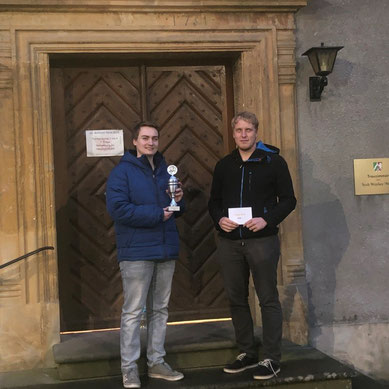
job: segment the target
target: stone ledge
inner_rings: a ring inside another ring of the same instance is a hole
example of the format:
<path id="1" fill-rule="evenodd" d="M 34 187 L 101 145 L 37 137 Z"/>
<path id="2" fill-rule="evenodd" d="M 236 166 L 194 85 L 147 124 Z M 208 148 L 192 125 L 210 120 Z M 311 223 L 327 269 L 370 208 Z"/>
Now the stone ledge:
<path id="1" fill-rule="evenodd" d="M 167 331 L 165 347 L 167 353 L 166 361 L 174 367 L 181 369 L 206 368 L 224 365 L 235 358 L 238 352 L 234 340 L 234 333 L 231 322 L 209 323 L 174 326 L 168 326 Z M 54 346 L 53 350 L 55 361 L 58 365 L 59 377 L 64 380 L 106 376 L 120 374 L 120 336 L 119 331 L 105 331 L 92 333 L 63 335 L 61 343 Z M 140 372 L 146 372 L 146 331 L 141 330 L 141 357 L 139 363 Z M 256 335 L 259 343 L 259 328 Z"/>
<path id="2" fill-rule="evenodd" d="M 168 326 L 165 346 L 167 353 L 176 353 L 235 348 L 234 334 L 231 322 L 223 322 L 219 323 L 208 323 L 172 326 Z M 53 350 L 55 360 L 57 364 L 80 362 L 93 360 L 116 359 L 120 358 L 120 337 L 119 330 L 109 331 L 61 335 L 61 343 L 54 345 Z M 145 353 L 146 345 L 146 332 L 141 330 L 142 355 Z M 260 336 L 259 328 L 256 333 L 258 339 Z"/>
<path id="3" fill-rule="evenodd" d="M 145 0 L 101 0 L 97 2 L 93 0 L 9 0 L 7 1 L 1 1 L 0 10 L 8 11 L 49 12 L 138 12 L 146 13 L 161 12 L 266 12 L 295 12 L 299 9 L 307 5 L 307 0 L 248 0 L 243 2 L 239 0 L 204 0 L 200 2 L 197 0 L 161 0 L 150 2 L 145 8 Z"/>

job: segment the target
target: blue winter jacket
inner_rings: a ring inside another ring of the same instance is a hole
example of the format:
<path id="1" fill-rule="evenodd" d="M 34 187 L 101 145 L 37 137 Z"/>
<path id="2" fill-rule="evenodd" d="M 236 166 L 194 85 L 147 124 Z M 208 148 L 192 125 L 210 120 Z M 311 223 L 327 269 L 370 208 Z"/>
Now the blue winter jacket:
<path id="1" fill-rule="evenodd" d="M 130 151 L 125 153 L 120 162 L 112 171 L 108 179 L 106 188 L 107 210 L 114 221 L 117 247 L 118 261 L 156 260 L 177 259 L 179 254 L 179 239 L 174 216 L 180 216 L 177 212 L 164 223 L 163 219 L 164 215 L 163 208 L 169 205 L 171 200 L 166 191 L 170 176 L 167 172 L 166 163 L 162 155 L 158 152 L 154 157 L 155 170 L 153 171 L 145 155 L 137 159 L 135 151 Z"/>

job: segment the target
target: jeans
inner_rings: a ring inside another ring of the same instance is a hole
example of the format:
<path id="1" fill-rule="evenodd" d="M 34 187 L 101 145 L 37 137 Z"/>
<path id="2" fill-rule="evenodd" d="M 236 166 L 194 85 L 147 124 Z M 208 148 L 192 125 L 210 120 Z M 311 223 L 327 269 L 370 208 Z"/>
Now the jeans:
<path id="1" fill-rule="evenodd" d="M 250 271 L 251 271 L 255 288 L 261 308 L 263 332 L 263 349 L 264 357 L 279 362 L 281 357 L 282 321 L 282 312 L 277 287 L 277 268 L 280 252 L 280 246 L 278 236 L 274 235 L 269 237 L 239 240 L 231 240 L 224 238 L 220 238 L 218 248 L 218 257 L 226 291 L 230 302 L 231 314 L 235 332 L 236 342 L 241 352 L 246 353 L 249 357 L 258 358 L 258 352 L 254 339 L 253 322 L 248 301 L 249 292 L 248 288 Z"/>
<path id="2" fill-rule="evenodd" d="M 122 308 L 120 338 L 121 364 L 122 372 L 125 373 L 136 366 L 136 362 L 140 356 L 140 324 L 143 307 L 146 305 L 147 309 L 147 358 L 149 367 L 164 362 L 165 351 L 164 346 L 168 313 L 168 304 L 170 296 L 172 280 L 175 267 L 175 260 L 163 261 L 165 262 L 151 261 L 121 261 L 119 265 L 122 277 L 124 302 Z"/>

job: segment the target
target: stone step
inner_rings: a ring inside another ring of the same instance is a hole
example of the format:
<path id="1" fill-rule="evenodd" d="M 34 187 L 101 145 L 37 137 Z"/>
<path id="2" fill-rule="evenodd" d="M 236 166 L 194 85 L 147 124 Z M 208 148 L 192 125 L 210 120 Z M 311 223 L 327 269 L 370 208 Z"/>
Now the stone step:
<path id="1" fill-rule="evenodd" d="M 288 341 L 283 341 L 283 355 L 281 373 L 275 378 L 264 382 L 252 380 L 252 371 L 248 371 L 238 374 L 229 374 L 223 373 L 221 367 L 230 362 L 236 357 L 238 351 L 235 346 L 231 322 L 168 326 L 166 341 L 167 361 L 173 368 L 184 371 L 186 378 L 175 385 L 180 388 L 240 388 L 270 386 L 274 388 L 285 388 L 286 383 L 288 389 L 351 389 L 351 378 L 355 372 L 311 347 L 298 346 Z M 72 380 L 84 378 L 113 376 L 120 375 L 119 331 L 105 331 L 83 334 L 65 335 L 61 344 L 54 345 L 54 354 L 58 369 L 58 374 L 61 380 Z M 149 379 L 144 376 L 141 381 L 146 381 L 148 388 L 163 388 L 163 381 Z M 146 372 L 146 362 L 143 354 L 139 363 L 141 375 Z"/>
<path id="2" fill-rule="evenodd" d="M 321 380 L 301 381 L 289 382 L 281 379 L 277 382 L 272 379 L 268 381 L 262 382 L 253 380 L 250 372 L 245 372 L 241 374 L 229 375 L 222 372 L 221 369 L 203 369 L 197 370 L 185 371 L 185 377 L 182 381 L 174 382 L 169 382 L 161 380 L 151 379 L 144 375 L 140 376 L 142 389 L 173 389 L 177 388 L 184 389 L 224 389 L 255 388 L 268 387 L 272 389 L 351 389 L 350 378 L 344 378 Z M 121 376 L 113 376 L 97 378 L 77 380 L 70 380 L 62 381 L 58 379 L 56 369 L 46 369 L 41 371 L 29 371 L 6 373 L 0 373 L 0 385 L 1 389 L 122 389 Z M 354 385 L 353 381 L 352 389 L 383 389 L 383 386 L 378 386 Z"/>
<path id="3" fill-rule="evenodd" d="M 208 323 L 181 325 L 168 326 L 167 330 L 165 348 L 167 353 L 166 361 L 176 368 L 187 369 L 223 366 L 235 358 L 238 352 L 235 345 L 231 322 L 218 322 L 216 323 Z M 61 342 L 53 347 L 55 361 L 58 365 L 59 376 L 63 380 L 96 377 L 120 374 L 120 344 L 119 331 L 108 331 L 62 335 Z M 141 374 L 146 371 L 145 349 L 146 345 L 146 330 L 141 330 L 142 355 L 138 363 Z M 256 335 L 259 343 L 260 332 L 258 328 Z"/>

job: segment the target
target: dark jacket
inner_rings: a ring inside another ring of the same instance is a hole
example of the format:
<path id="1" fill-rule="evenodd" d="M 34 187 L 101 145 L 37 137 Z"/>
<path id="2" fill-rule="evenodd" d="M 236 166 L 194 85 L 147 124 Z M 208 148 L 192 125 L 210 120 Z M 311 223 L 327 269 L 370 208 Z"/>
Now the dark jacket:
<path id="1" fill-rule="evenodd" d="M 278 234 L 278 225 L 295 207 L 296 203 L 290 174 L 285 160 L 278 154 L 280 149 L 258 142 L 257 148 L 247 161 L 243 162 L 237 148 L 217 163 L 214 172 L 210 198 L 208 207 L 216 228 L 222 236 L 231 239 L 239 239 L 256 238 Z M 267 226 L 262 230 L 254 233 L 247 228 L 240 226 L 229 233 L 224 232 L 218 224 L 220 219 L 224 216 L 228 217 L 228 209 L 236 207 L 252 207 L 252 217 L 261 217 L 267 222 Z"/>
<path id="2" fill-rule="evenodd" d="M 154 157 L 155 170 L 153 171 L 145 155 L 137 159 L 135 150 L 125 153 L 120 162 L 111 172 L 107 182 L 106 192 L 107 210 L 114 221 L 118 256 L 118 261 L 154 260 L 177 259 L 179 251 L 179 239 L 174 216 L 178 216 L 177 212 L 164 223 L 163 219 L 164 215 L 163 208 L 169 205 L 171 200 L 166 191 L 170 176 L 167 172 L 166 162 L 159 152 Z"/>

